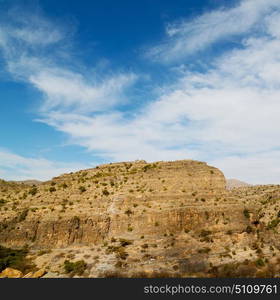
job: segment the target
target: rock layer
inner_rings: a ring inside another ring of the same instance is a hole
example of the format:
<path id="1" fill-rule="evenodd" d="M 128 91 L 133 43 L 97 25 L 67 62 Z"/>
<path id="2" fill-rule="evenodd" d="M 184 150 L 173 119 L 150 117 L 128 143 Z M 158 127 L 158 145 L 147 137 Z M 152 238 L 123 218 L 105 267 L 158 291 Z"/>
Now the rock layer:
<path id="1" fill-rule="evenodd" d="M 129 264 L 128 276 L 132 272 L 144 272 L 148 276 L 156 271 L 166 270 L 176 275 L 204 272 L 212 266 L 234 261 L 239 262 L 247 258 L 256 259 L 260 256 L 253 248 L 260 249 L 259 242 L 266 243 L 263 252 L 273 247 L 278 251 L 278 235 L 271 231 L 266 232 L 265 228 L 278 226 L 277 220 L 271 225 L 271 220 L 259 215 L 263 208 L 262 201 L 273 201 L 274 212 L 278 207 L 277 198 L 280 194 L 279 189 L 273 187 L 273 192 L 258 191 L 258 197 L 252 192 L 258 187 L 251 187 L 226 191 L 226 181 L 221 171 L 202 162 L 187 160 L 182 161 L 148 163 L 142 161 L 118 163 L 102 165 L 95 168 L 59 176 L 50 181 L 35 186 L 18 185 L 2 182 L 0 188 L 1 209 L 0 216 L 0 244 L 7 247 L 22 247 L 27 245 L 35 254 L 42 249 L 53 249 L 53 254 L 46 254 L 38 261 L 44 261 L 44 266 L 49 263 L 54 265 L 63 263 L 64 254 L 54 254 L 62 250 L 71 257 L 73 249 L 80 249 L 87 257 L 97 257 L 90 263 L 92 270 L 88 275 L 94 277 L 106 276 L 111 272 L 121 274 Z"/>

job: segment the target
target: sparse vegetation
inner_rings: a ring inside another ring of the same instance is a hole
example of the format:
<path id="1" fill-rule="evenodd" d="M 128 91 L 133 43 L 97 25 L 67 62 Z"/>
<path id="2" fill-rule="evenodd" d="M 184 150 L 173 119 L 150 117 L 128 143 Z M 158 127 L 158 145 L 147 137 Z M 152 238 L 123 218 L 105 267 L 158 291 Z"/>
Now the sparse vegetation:
<path id="1" fill-rule="evenodd" d="M 49 193 L 50 192 L 52 193 L 56 191 L 56 188 L 53 186 L 52 185 L 49 189 Z"/>
<path id="2" fill-rule="evenodd" d="M 15 239 L 15 245 L 25 242 L 32 246 L 44 245 L 42 250 L 33 249 L 29 256 L 48 263 L 45 267 L 49 268 L 49 262 L 61 272 L 61 268 L 70 276 L 101 276 L 104 272 L 109 276 L 134 276 L 138 274 L 144 277 L 160 276 L 173 277 L 203 276 L 212 277 L 257 277 L 276 276 L 280 271 L 280 252 L 278 247 L 280 215 L 280 185 L 244 187 L 226 191 L 222 190 L 223 178 L 215 178 L 221 174 L 203 164 L 189 161 L 166 163 L 126 163 L 103 165 L 98 168 L 74 173 L 65 174 L 50 181 L 34 185 L 5 184 L 0 179 L 0 242 Z M 21 270 L 30 268 L 31 264 L 26 259 L 28 251 L 9 249 L 10 254 L 5 255 L 5 265 L 0 254 L 0 266 L 10 266 Z M 112 268 L 113 272 L 99 271 L 105 264 Z M 59 247 L 70 244 L 76 247 L 64 249 Z M 55 248 L 51 251 L 46 250 L 48 243 Z M 26 267 L 21 267 L 21 259 L 26 260 Z M 200 180 L 199 176 L 205 176 L 205 180 Z M 159 272 L 151 272 L 152 268 Z M 12 258 L 17 262 L 11 263 Z"/>
<path id="3" fill-rule="evenodd" d="M 83 274 L 86 269 L 87 265 L 84 260 L 80 260 L 76 262 L 72 262 L 68 260 L 65 260 L 64 263 L 64 268 L 66 273 L 71 275 L 72 276 L 78 275 L 79 276 L 83 275 Z"/>
<path id="4" fill-rule="evenodd" d="M 33 196 L 37 194 L 38 190 L 39 189 L 35 186 L 34 186 L 30 189 L 29 194 L 31 194 Z"/>
<path id="5" fill-rule="evenodd" d="M 26 247 L 22 249 L 16 249 L 6 248 L 2 246 L 0 246 L 0 272 L 9 267 L 12 268 L 17 269 L 25 273 L 29 271 L 34 269 L 34 266 L 26 257 L 28 253 L 28 248 Z"/>
<path id="6" fill-rule="evenodd" d="M 109 191 L 106 189 L 105 188 L 102 192 L 103 195 L 108 196 L 110 195 Z"/>
<path id="7" fill-rule="evenodd" d="M 84 193 L 86 190 L 87 189 L 83 186 L 79 186 L 79 189 L 80 193 Z"/>
<path id="8" fill-rule="evenodd" d="M 250 216 L 250 214 L 248 209 L 244 209 L 243 212 L 245 218 L 249 218 Z"/>

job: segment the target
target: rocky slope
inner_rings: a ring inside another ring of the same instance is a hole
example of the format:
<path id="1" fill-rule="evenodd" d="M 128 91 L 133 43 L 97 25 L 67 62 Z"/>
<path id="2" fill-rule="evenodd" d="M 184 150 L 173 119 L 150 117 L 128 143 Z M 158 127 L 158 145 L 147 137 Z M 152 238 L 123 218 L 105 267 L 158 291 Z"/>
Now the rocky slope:
<path id="1" fill-rule="evenodd" d="M 0 181 L 0 245 L 13 248 L 29 247 L 29 257 L 38 268 L 45 268 L 48 272 L 44 277 L 56 277 L 75 276 L 98 277 L 122 276 L 126 277 L 191 276 L 261 276 L 277 276 L 279 254 L 278 229 L 280 186 L 245 187 L 226 191 L 226 181 L 221 171 L 202 162 L 183 160 L 185 161 L 147 163 L 143 161 L 102 165 L 96 168 L 63 175 L 38 185 L 31 186 Z M 73 271 L 76 267 L 75 262 L 80 272 Z"/>
<path id="2" fill-rule="evenodd" d="M 247 183 L 236 179 L 227 179 L 226 182 L 226 188 L 229 189 L 244 187 L 249 186 L 251 185 Z"/>

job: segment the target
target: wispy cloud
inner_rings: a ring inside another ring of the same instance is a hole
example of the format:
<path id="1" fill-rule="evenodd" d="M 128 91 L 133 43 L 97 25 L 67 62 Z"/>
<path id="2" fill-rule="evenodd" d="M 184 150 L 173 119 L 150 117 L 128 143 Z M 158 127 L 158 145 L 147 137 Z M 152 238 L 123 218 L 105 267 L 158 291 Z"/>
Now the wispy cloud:
<path id="1" fill-rule="evenodd" d="M 90 113 L 96 111 L 101 111 L 112 107 L 117 104 L 124 103 L 126 100 L 124 92 L 125 88 L 134 83 L 137 78 L 135 74 L 120 72 L 101 77 L 98 74 L 85 69 L 80 62 L 73 62 L 70 49 L 68 38 L 70 34 L 63 26 L 59 26 L 50 21 L 40 14 L 33 15 L 12 10 L 6 16 L 2 22 L 0 20 L 0 47 L 6 62 L 6 66 L 11 75 L 18 79 L 26 82 L 41 92 L 44 96 L 44 100 L 40 109 L 46 113 L 51 110 L 61 110 L 72 109 Z"/>
<path id="2" fill-rule="evenodd" d="M 223 8 L 208 12 L 198 16 L 196 18 L 176 23 L 168 24 L 166 28 L 166 39 L 160 44 L 154 47 L 147 52 L 147 56 L 158 62 L 169 63 L 183 59 L 190 55 L 196 54 L 201 51 L 217 42 L 224 40 L 230 41 L 231 37 L 241 37 L 253 33 L 257 33 L 262 30 L 262 19 L 268 14 L 272 13 L 275 9 L 279 9 L 279 0 L 243 0 L 237 5 L 230 9 Z"/>
<path id="3" fill-rule="evenodd" d="M 39 51 L 29 50 L 6 60 L 9 72 L 27 82 L 40 91 L 43 95 L 42 104 L 37 118 L 59 131 L 67 134 L 71 142 L 84 147 L 97 158 L 109 161 L 118 161 L 138 159 L 155 160 L 169 160 L 189 158 L 207 161 L 222 168 L 227 177 L 236 177 L 252 183 L 270 182 L 279 184 L 280 172 L 278 167 L 280 143 L 279 136 L 280 119 L 278 115 L 280 110 L 280 30 L 280 2 L 271 0 L 244 0 L 232 9 L 220 9 L 206 13 L 192 20 L 169 25 L 165 44 L 160 44 L 157 48 L 161 52 L 154 53 L 160 62 L 179 60 L 178 64 L 183 66 L 177 81 L 162 89 L 156 100 L 145 101 L 141 108 L 122 110 L 119 105 L 127 102 L 133 103 L 133 98 L 127 99 L 126 92 L 136 80 L 137 75 L 122 72 L 96 80 L 96 76 L 90 77 L 88 72 L 77 70 L 71 64 L 61 64 L 53 51 L 51 56 L 42 57 Z M 185 55 L 190 55 L 195 51 L 205 49 L 218 41 L 234 35 L 240 36 L 238 47 L 226 50 L 212 61 L 203 72 L 189 70 L 187 65 L 183 65 Z M 166 72 L 174 72 L 172 68 L 167 68 Z M 18 48 L 11 48 L 17 53 Z"/>
<path id="4" fill-rule="evenodd" d="M 246 181 L 250 183 L 259 184 L 270 184 L 272 183 L 279 184 L 280 167 L 278 163 L 280 159 L 280 150 L 276 151 L 272 151 L 260 153 L 257 153 L 253 155 L 250 154 L 241 156 L 234 155 L 225 157 L 218 159 L 210 160 L 209 163 L 223 170 L 223 172 L 229 176 L 228 178 L 237 178 Z"/>
<path id="5" fill-rule="evenodd" d="M 51 110 L 56 110 L 63 111 L 71 109 L 78 112 L 89 113 L 99 111 L 103 111 L 111 108 L 117 104 L 125 104 L 125 97 L 123 93 L 124 88 L 130 85 L 137 77 L 133 74 L 119 74 L 109 78 L 107 78 L 97 82 L 89 78 L 85 78 L 82 74 L 72 72 L 68 70 L 55 68 L 51 68 L 41 71 L 35 75 L 31 75 L 29 79 L 32 84 L 45 95 L 45 101 L 42 107 L 42 111 L 47 112 Z"/>
<path id="6" fill-rule="evenodd" d="M 44 180 L 48 180 L 55 176 L 66 173 L 83 169 L 88 168 L 90 164 L 88 165 L 73 163 L 62 163 L 58 161 L 52 161 L 42 158 L 38 158 L 24 157 L 4 149 L 0 149 L 0 178 L 4 178 L 8 180 L 27 180 L 31 179 Z"/>

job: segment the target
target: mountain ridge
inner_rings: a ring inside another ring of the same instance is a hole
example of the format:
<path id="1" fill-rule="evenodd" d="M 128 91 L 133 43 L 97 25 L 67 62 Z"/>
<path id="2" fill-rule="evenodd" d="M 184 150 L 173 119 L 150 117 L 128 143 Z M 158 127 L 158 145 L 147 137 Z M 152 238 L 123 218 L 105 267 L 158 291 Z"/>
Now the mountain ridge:
<path id="1" fill-rule="evenodd" d="M 231 190 L 226 190 L 226 179 L 220 170 L 203 162 L 188 160 L 149 163 L 141 161 L 105 164 L 93 168 L 59 176 L 35 186 L 11 183 L 0 185 L 0 197 L 3 201 L 0 205 L 0 246 L 14 248 L 21 248 L 27 245 L 30 250 L 30 256 L 38 268 L 46 268 L 48 274 L 57 277 L 67 277 L 63 266 L 67 259 L 75 262 L 83 260 L 86 266 L 83 277 L 156 277 L 221 276 L 225 265 L 230 264 L 230 275 L 239 276 L 245 260 L 249 261 L 251 273 L 266 272 L 266 267 L 271 264 L 278 273 L 275 261 L 279 256 L 279 235 L 274 230 L 278 225 L 278 197 L 280 200 L 280 186 L 274 185 L 236 188 Z M 263 266 L 255 266 L 255 260 L 268 258 L 270 263 Z"/>

